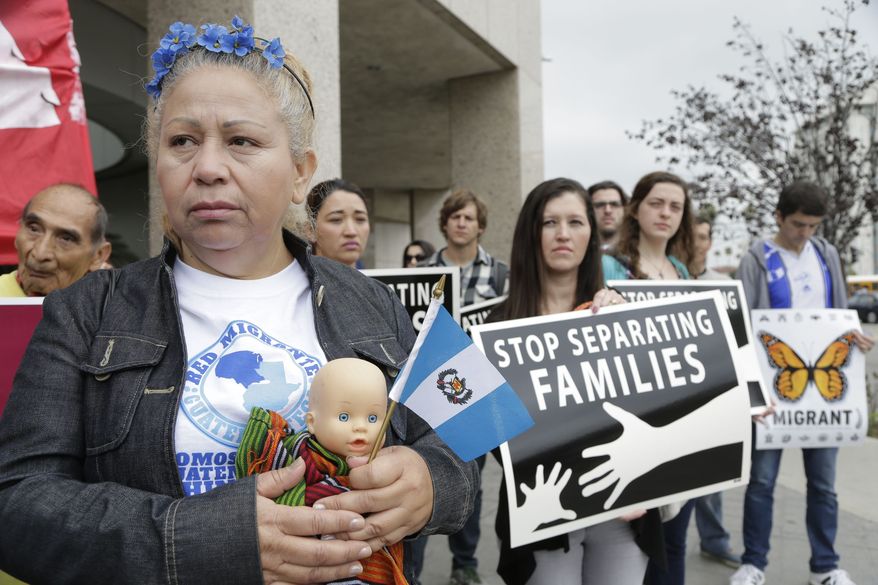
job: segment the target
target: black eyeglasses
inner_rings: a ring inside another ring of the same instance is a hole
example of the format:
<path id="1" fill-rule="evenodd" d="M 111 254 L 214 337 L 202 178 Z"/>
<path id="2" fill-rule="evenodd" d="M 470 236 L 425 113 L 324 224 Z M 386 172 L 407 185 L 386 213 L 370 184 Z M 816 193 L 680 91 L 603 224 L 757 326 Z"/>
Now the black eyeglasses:
<path id="1" fill-rule="evenodd" d="M 603 201 L 599 202 L 594 202 L 593 206 L 596 210 L 600 210 L 606 207 L 614 208 L 619 208 L 623 205 L 621 201 Z"/>
<path id="2" fill-rule="evenodd" d="M 419 254 L 413 255 L 405 254 L 405 263 L 409 263 L 414 260 L 418 262 L 420 262 L 426 259 L 427 255 L 423 254 Z"/>

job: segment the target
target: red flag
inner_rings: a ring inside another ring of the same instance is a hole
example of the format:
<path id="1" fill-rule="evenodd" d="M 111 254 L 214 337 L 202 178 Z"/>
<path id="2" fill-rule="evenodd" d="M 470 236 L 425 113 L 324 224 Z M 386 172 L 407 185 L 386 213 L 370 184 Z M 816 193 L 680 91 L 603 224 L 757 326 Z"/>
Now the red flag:
<path id="1" fill-rule="evenodd" d="M 72 26 L 67 0 L 18 0 L 14 2 L 0 1 L 0 153 L 0 264 L 17 264 L 18 260 L 13 243 L 19 217 L 24 204 L 37 192 L 49 185 L 62 182 L 78 184 L 96 194 L 96 189 L 82 88 L 79 77 L 80 59 L 73 39 Z"/>

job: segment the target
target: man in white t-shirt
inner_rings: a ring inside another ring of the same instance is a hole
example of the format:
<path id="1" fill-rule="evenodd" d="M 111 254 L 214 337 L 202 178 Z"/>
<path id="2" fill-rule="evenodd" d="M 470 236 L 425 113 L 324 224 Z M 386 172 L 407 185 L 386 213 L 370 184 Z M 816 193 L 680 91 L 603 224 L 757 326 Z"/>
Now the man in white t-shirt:
<path id="1" fill-rule="evenodd" d="M 806 182 L 795 182 L 782 189 L 775 213 L 778 229 L 773 238 L 756 241 L 741 261 L 738 271 L 750 309 L 817 308 L 847 308 L 846 283 L 836 248 L 815 234 L 827 212 L 825 190 L 818 185 Z M 837 448 L 802 449 L 807 483 L 807 503 L 806 526 L 811 549 L 809 584 L 814 585 L 855 585 L 847 573 L 838 567 L 839 557 L 834 548 L 838 524 L 838 503 L 834 488 Z M 745 550 L 741 566 L 731 579 L 731 585 L 760 585 L 764 584 L 772 524 L 773 492 L 783 450 L 754 450 L 752 454 L 751 473 L 745 496 L 743 529 Z M 869 351 L 874 341 L 857 332 L 855 340 L 860 350 Z"/>

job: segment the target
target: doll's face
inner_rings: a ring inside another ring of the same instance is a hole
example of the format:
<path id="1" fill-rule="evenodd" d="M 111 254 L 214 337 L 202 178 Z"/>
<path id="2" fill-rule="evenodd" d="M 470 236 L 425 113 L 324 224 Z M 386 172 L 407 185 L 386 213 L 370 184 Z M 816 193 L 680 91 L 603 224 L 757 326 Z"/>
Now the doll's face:
<path id="1" fill-rule="evenodd" d="M 384 378 L 379 369 L 366 361 L 352 360 L 332 360 L 318 373 L 311 388 L 310 409 L 306 416 L 307 429 L 329 451 L 344 457 L 369 455 L 377 439 L 387 411 L 387 392 Z"/>

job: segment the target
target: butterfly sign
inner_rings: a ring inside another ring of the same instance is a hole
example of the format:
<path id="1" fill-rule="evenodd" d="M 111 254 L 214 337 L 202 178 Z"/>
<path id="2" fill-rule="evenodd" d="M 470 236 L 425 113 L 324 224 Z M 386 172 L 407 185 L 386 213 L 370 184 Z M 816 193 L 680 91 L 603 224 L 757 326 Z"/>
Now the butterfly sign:
<path id="1" fill-rule="evenodd" d="M 752 317 L 760 364 L 764 380 L 777 404 L 775 413 L 766 418 L 766 425 L 757 425 L 756 449 L 772 449 L 790 447 L 826 447 L 860 443 L 866 434 L 868 422 L 865 383 L 865 358 L 854 342 L 854 333 L 861 330 L 855 311 L 835 309 L 790 309 L 786 310 L 753 310 Z"/>
<path id="2" fill-rule="evenodd" d="M 844 333 L 829 344 L 812 366 L 808 364 L 785 342 L 766 332 L 759 332 L 759 339 L 765 349 L 770 365 L 777 369 L 772 386 L 780 399 L 793 402 L 800 400 L 811 381 L 822 397 L 829 402 L 840 400 L 843 396 L 848 385 L 843 369 L 849 363 L 854 346 L 853 332 Z"/>

